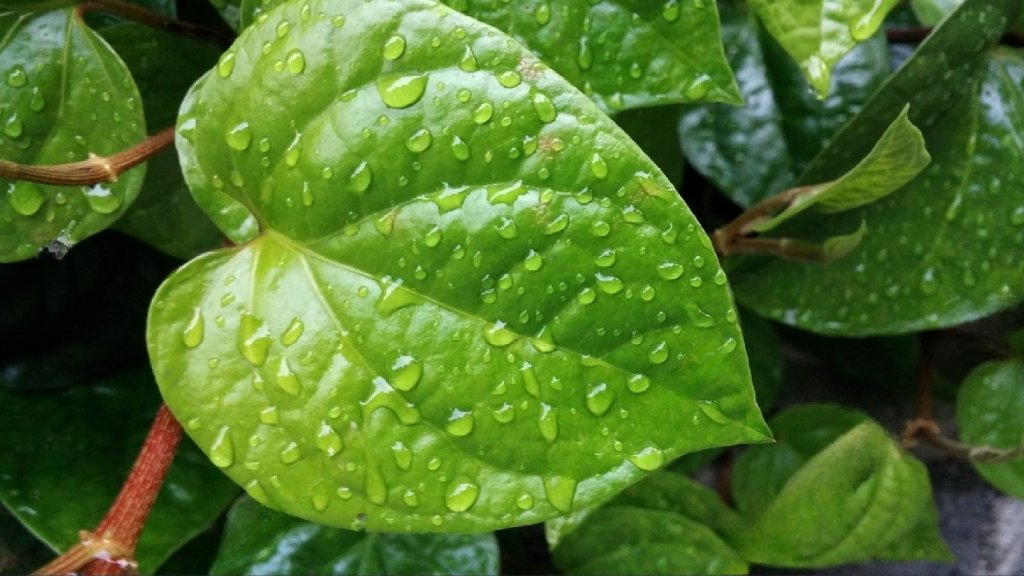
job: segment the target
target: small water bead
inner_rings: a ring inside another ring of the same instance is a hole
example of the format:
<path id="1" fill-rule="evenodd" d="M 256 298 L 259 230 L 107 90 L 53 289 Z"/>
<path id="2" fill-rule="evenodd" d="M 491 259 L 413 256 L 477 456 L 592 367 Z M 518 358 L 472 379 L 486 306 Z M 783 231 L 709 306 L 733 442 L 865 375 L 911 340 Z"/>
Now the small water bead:
<path id="1" fill-rule="evenodd" d="M 250 126 L 247 121 L 243 121 L 228 129 L 225 135 L 225 140 L 229 147 L 237 151 L 243 151 L 249 148 L 252 138 L 252 134 Z"/>
<path id="2" fill-rule="evenodd" d="M 591 227 L 591 231 L 595 236 L 602 237 L 607 237 L 611 230 L 610 224 L 607 221 L 599 220 L 593 223 Z"/>
<path id="3" fill-rule="evenodd" d="M 595 276 L 598 289 L 607 294 L 612 295 L 619 293 L 624 289 L 624 284 L 622 280 L 613 275 L 598 273 Z"/>
<path id="4" fill-rule="evenodd" d="M 524 260 L 524 268 L 529 271 L 536 271 L 541 269 L 543 265 L 543 258 L 541 254 L 531 249 Z"/>
<path id="5" fill-rule="evenodd" d="M 667 280 L 675 280 L 682 276 L 684 268 L 681 264 L 673 262 L 663 262 L 657 266 L 657 273 L 663 278 Z"/>
<path id="6" fill-rule="evenodd" d="M 470 509 L 475 503 L 479 495 L 480 489 L 478 485 L 471 480 L 465 477 L 457 477 L 447 486 L 445 501 L 446 507 L 453 512 L 464 512 Z"/>
<path id="7" fill-rule="evenodd" d="M 584 287 L 579 293 L 577 297 L 578 301 L 583 304 L 591 304 L 595 301 L 597 296 L 596 291 L 588 287 Z"/>
<path id="8" fill-rule="evenodd" d="M 400 441 L 396 441 L 391 447 L 392 455 L 396 465 L 400 469 L 406 471 L 411 469 L 413 457 L 413 452 L 407 445 Z"/>
<path id="9" fill-rule="evenodd" d="M 301 389 L 301 384 L 298 378 L 292 370 L 286 358 L 281 357 L 279 361 L 277 369 L 275 373 L 275 381 L 281 390 L 292 396 L 299 396 Z"/>
<path id="10" fill-rule="evenodd" d="M 422 376 L 423 372 L 422 364 L 413 357 L 408 355 L 400 355 L 391 366 L 392 372 L 391 383 L 394 388 L 401 391 L 409 391 L 415 388 Z"/>
<path id="11" fill-rule="evenodd" d="M 516 506 L 521 510 L 526 511 L 532 509 L 534 505 L 535 501 L 533 496 L 529 494 L 523 494 L 516 498 Z"/>
<path id="12" fill-rule="evenodd" d="M 617 252 L 613 249 L 610 248 L 605 250 L 595 258 L 595 264 L 600 267 L 605 268 L 613 266 L 615 264 L 617 257 Z"/>
<path id="13" fill-rule="evenodd" d="M 424 237 L 424 245 L 430 248 L 438 246 L 442 238 L 443 233 L 440 227 L 435 226 L 428 230 Z"/>
<path id="14" fill-rule="evenodd" d="M 644 222 L 644 216 L 642 211 L 635 206 L 631 205 L 628 205 L 622 210 L 623 220 L 632 224 L 639 224 Z"/>
<path id="15" fill-rule="evenodd" d="M 532 104 L 537 115 L 540 120 L 545 123 L 552 123 L 557 117 L 557 112 L 553 103 L 547 95 L 541 92 L 535 92 L 531 97 Z"/>
<path id="16" fill-rule="evenodd" d="M 29 182 L 12 183 L 8 189 L 8 201 L 14 211 L 23 216 L 31 216 L 37 213 L 45 202 L 45 197 L 43 191 L 37 184 Z"/>
<path id="17" fill-rule="evenodd" d="M 647 447 L 628 457 L 629 461 L 642 470 L 647 471 L 653 471 L 661 467 L 665 461 L 664 453 L 658 448 L 652 446 Z"/>
<path id="18" fill-rule="evenodd" d="M 261 366 L 265 363 L 272 340 L 270 332 L 263 321 L 255 316 L 247 313 L 241 315 L 239 326 L 238 338 L 237 342 L 240 353 L 254 366 Z"/>
<path id="19" fill-rule="evenodd" d="M 505 424 L 510 423 L 514 420 L 516 415 L 514 407 L 510 404 L 506 402 L 495 408 L 490 409 L 493 417 L 497 422 Z"/>
<path id="20" fill-rule="evenodd" d="M 111 188 L 98 184 L 84 189 L 84 195 L 87 203 L 92 210 L 101 214 L 113 214 L 122 204 L 121 198 L 114 194 Z"/>
<path id="21" fill-rule="evenodd" d="M 493 117 L 493 106 L 490 102 L 484 101 L 479 104 L 474 110 L 472 116 L 473 122 L 479 125 L 485 124 L 487 122 Z"/>
<path id="22" fill-rule="evenodd" d="M 234 68 L 236 55 L 234 51 L 226 51 L 220 58 L 217 65 L 217 71 L 219 76 L 226 79 L 230 77 Z"/>
<path id="23" fill-rule="evenodd" d="M 608 412 L 614 400 L 614 394 L 608 384 L 603 382 L 599 382 L 590 385 L 586 394 L 585 403 L 588 410 L 595 416 L 601 417 Z"/>
<path id="24" fill-rule="evenodd" d="M 360 195 L 366 192 L 369 188 L 373 179 L 373 173 L 367 161 L 362 161 L 357 165 L 349 175 L 348 190 L 352 192 Z"/>
<path id="25" fill-rule="evenodd" d="M 648 355 L 648 359 L 654 364 L 662 364 L 667 361 L 669 354 L 669 349 L 666 342 L 660 342 L 650 349 Z"/>
<path id="26" fill-rule="evenodd" d="M 428 83 L 428 74 L 386 74 L 378 77 L 376 85 L 381 98 L 388 107 L 399 109 L 411 106 L 419 101 L 423 96 Z"/>
<path id="27" fill-rule="evenodd" d="M 28 82 L 28 76 L 24 69 L 21 65 L 14 65 L 8 72 L 6 79 L 7 86 L 18 88 L 25 86 Z"/>
<path id="28" fill-rule="evenodd" d="M 563 476 L 552 476 L 543 478 L 543 483 L 547 500 L 556 510 L 566 514 L 572 511 L 573 502 L 577 486 L 577 480 Z"/>
<path id="29" fill-rule="evenodd" d="M 497 321 L 484 332 L 484 340 L 490 345 L 498 347 L 504 347 L 509 345 L 515 341 L 517 337 L 515 333 L 508 329 L 506 323 L 501 321 Z"/>
<path id="30" fill-rule="evenodd" d="M 37 87 L 32 88 L 32 95 L 29 104 L 30 111 L 38 112 L 42 111 L 46 105 L 46 99 L 44 93 Z"/>
<path id="31" fill-rule="evenodd" d="M 694 276 L 696 277 L 691 278 L 689 282 L 689 283 L 693 288 L 697 288 L 701 287 L 703 283 L 703 279 L 698 276 Z"/>
<path id="32" fill-rule="evenodd" d="M 303 322 L 298 317 L 294 317 L 286 329 L 282 334 L 280 338 L 282 344 L 286 346 L 290 346 L 296 343 L 301 337 L 305 327 Z"/>
<path id="33" fill-rule="evenodd" d="M 642 301 L 648 302 L 652 301 L 656 296 L 656 289 L 652 286 L 649 283 L 640 288 L 639 295 Z"/>
<path id="34" fill-rule="evenodd" d="M 333 428 L 332 426 L 325 421 L 321 421 L 314 441 L 315 445 L 329 457 L 332 457 L 338 454 L 343 450 L 344 446 L 342 439 Z"/>
<path id="35" fill-rule="evenodd" d="M 462 55 L 459 60 L 458 65 L 461 70 L 467 72 L 475 72 L 478 68 L 478 63 L 472 48 L 468 45 L 466 45 Z"/>
<path id="36" fill-rule="evenodd" d="M 286 67 L 289 72 L 293 74 L 299 74 L 303 72 L 305 68 L 305 58 L 303 52 L 297 49 L 292 49 L 287 55 L 285 61 Z"/>
<path id="37" fill-rule="evenodd" d="M 568 214 L 562 213 L 545 226 L 543 233 L 546 235 L 552 235 L 563 231 L 568 227 L 570 220 Z"/>
<path id="38" fill-rule="evenodd" d="M 537 424 L 539 430 L 543 438 L 548 442 L 554 442 L 558 436 L 558 432 L 557 409 L 545 403 L 541 403 L 541 412 Z"/>
<path id="39" fill-rule="evenodd" d="M 394 35 L 385 42 L 382 53 L 383 57 L 387 60 L 395 60 L 401 57 L 404 53 L 406 49 L 406 42 L 405 38 L 399 35 Z"/>
<path id="40" fill-rule="evenodd" d="M 534 10 L 534 18 L 539 26 L 544 26 L 551 20 L 551 6 L 546 2 L 540 2 Z"/>
<path id="41" fill-rule="evenodd" d="M 642 374 L 635 374 L 628 379 L 626 386 L 629 391 L 638 394 L 642 393 L 648 390 L 651 384 L 650 379 Z"/>
<path id="42" fill-rule="evenodd" d="M 222 426 L 218 431 L 213 441 L 210 446 L 208 456 L 212 463 L 219 468 L 226 468 L 231 466 L 234 462 L 234 455 L 233 442 L 229 426 Z"/>
<path id="43" fill-rule="evenodd" d="M 276 26 L 275 31 L 277 38 L 281 39 L 286 37 L 290 31 L 291 24 L 287 21 L 282 21 Z"/>
<path id="44" fill-rule="evenodd" d="M 498 74 L 497 79 L 500 85 L 506 88 L 515 88 L 521 83 L 522 79 L 521 75 L 517 72 L 513 70 L 509 70 Z"/>
<path id="45" fill-rule="evenodd" d="M 11 138 L 18 138 L 24 133 L 24 127 L 22 122 L 17 113 L 12 113 L 10 117 L 4 122 L 4 133 Z"/>
<path id="46" fill-rule="evenodd" d="M 343 15 L 337 15 L 331 18 L 331 23 L 334 28 L 340 28 L 344 26 L 346 19 Z"/>
<path id="47" fill-rule="evenodd" d="M 666 0 L 662 9 L 662 17 L 669 22 L 674 22 L 678 20 L 680 16 L 681 9 L 679 4 L 679 0 Z"/>
<path id="48" fill-rule="evenodd" d="M 452 409 L 445 427 L 448 433 L 454 436 L 461 437 L 468 436 L 473 430 L 475 426 L 475 418 L 471 411 L 465 411 L 458 409 Z"/>
<path id="49" fill-rule="evenodd" d="M 928 295 L 933 295 L 938 291 L 939 285 L 934 268 L 928 268 L 922 275 L 920 282 L 920 288 L 923 294 Z"/>
<path id="50" fill-rule="evenodd" d="M 689 302 L 684 305 L 685 312 L 690 322 L 694 325 L 701 328 L 710 328 L 716 326 L 716 321 L 714 317 L 703 310 L 695 303 Z"/>
<path id="51" fill-rule="evenodd" d="M 431 457 L 428 461 L 426 466 L 429 471 L 436 471 L 440 468 L 442 464 L 442 460 L 437 457 Z"/>
<path id="52" fill-rule="evenodd" d="M 269 425 L 277 425 L 280 419 L 278 407 L 274 406 L 269 406 L 260 411 L 259 415 L 259 419 L 261 423 Z"/>
<path id="53" fill-rule="evenodd" d="M 470 156 L 470 149 L 467 143 L 460 137 L 457 135 L 452 138 L 452 141 L 450 146 L 453 156 L 460 161 L 467 161 Z"/>

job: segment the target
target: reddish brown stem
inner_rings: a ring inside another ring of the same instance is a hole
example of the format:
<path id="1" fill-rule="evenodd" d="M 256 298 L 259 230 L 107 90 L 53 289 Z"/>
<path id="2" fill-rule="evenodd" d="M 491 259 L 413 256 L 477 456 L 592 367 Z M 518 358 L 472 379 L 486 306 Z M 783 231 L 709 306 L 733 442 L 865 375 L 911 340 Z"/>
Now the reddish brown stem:
<path id="1" fill-rule="evenodd" d="M 24 165 L 5 160 L 0 160 L 0 178 L 12 180 L 21 180 L 45 184 L 66 185 L 93 185 L 104 182 L 113 182 L 125 171 L 147 160 L 174 141 L 174 126 L 160 131 L 128 149 L 116 153 L 108 157 L 92 156 L 86 160 L 61 165 Z"/>
<path id="2" fill-rule="evenodd" d="M 80 535 L 81 542 L 70 549 L 51 563 L 38 570 L 34 574 L 65 574 L 82 570 L 82 574 L 121 574 L 135 569 L 134 553 L 145 522 L 161 488 L 181 437 L 182 429 L 165 405 L 161 405 L 137 458 L 122 489 L 95 531 L 91 533 L 83 531 Z"/>

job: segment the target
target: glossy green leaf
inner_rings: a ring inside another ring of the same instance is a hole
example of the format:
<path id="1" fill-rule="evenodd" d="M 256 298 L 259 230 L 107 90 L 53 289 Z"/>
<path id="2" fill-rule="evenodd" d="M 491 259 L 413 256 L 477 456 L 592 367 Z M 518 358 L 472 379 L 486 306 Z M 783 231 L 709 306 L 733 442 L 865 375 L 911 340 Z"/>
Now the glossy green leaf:
<path id="1" fill-rule="evenodd" d="M 1020 262 L 1024 240 L 1024 204 L 1010 191 L 1024 178 L 1020 129 L 1022 104 L 1019 87 L 1024 76 L 1024 63 L 1017 53 L 996 49 L 983 59 L 979 37 L 993 42 L 1018 5 L 967 2 L 931 36 L 906 65 L 865 107 L 863 112 L 835 138 L 803 178 L 808 184 L 837 177 L 840 167 L 856 163 L 852 154 L 865 152 L 865 142 L 884 130 L 879 120 L 889 121 L 910 97 L 910 119 L 923 130 L 933 161 L 909 186 L 879 202 L 813 223 L 786 225 L 786 237 L 813 237 L 824 229 L 849 230 L 866 220 L 870 231 L 859 248 L 846 259 L 816 267 L 763 258 L 745 260 L 731 276 L 738 298 L 760 314 L 819 333 L 851 335 L 894 334 L 957 324 L 989 314 L 1019 301 L 1024 293 L 1024 266 Z M 969 38 L 948 31 L 962 25 L 975 32 Z M 925 83 L 927 77 L 952 78 L 951 83 Z M 967 90 L 961 98 L 949 91 Z M 986 28 L 977 25 L 979 19 L 990 23 Z M 977 73 L 981 78 L 970 78 L 978 63 Z"/>
<path id="2" fill-rule="evenodd" d="M 866 560 L 881 556 L 892 559 L 901 549 L 900 540 L 911 534 L 918 535 L 920 519 L 932 508 L 930 483 L 924 465 L 903 453 L 882 429 L 872 422 L 864 422 L 854 427 L 811 457 L 791 475 L 741 538 L 739 548 L 751 562 L 790 567 L 819 567 Z M 913 558 L 948 559 L 950 554 L 932 526 L 932 538 L 921 542 L 923 550 L 914 550 Z M 800 452 L 798 445 L 790 442 L 791 452 Z M 808 445 L 818 444 L 819 438 L 811 437 Z"/>
<path id="3" fill-rule="evenodd" d="M 736 203 L 748 207 L 793 185 L 797 177 L 840 127 L 855 114 L 870 95 L 889 75 L 887 44 L 883 36 L 877 34 L 857 46 L 833 69 L 834 87 L 826 100 L 818 100 L 792 60 L 759 25 L 746 3 L 728 0 L 719 3 L 723 37 L 729 61 L 736 73 L 737 81 L 746 105 L 740 107 L 720 104 L 684 105 L 678 125 L 680 141 L 690 163 Z"/>
<path id="4" fill-rule="evenodd" d="M 100 37 L 86 27 L 70 8 L 40 14 L 0 12 L 0 72 L 5 80 L 0 85 L 0 158 L 24 164 L 59 164 L 87 159 L 89 154 L 110 155 L 136 143 L 146 136 L 140 97 L 126 66 Z M 0 181 L 4 198 L 0 203 L 0 263 L 31 258 L 46 246 L 61 254 L 76 243 L 114 223 L 139 193 L 146 168 L 139 166 L 121 175 L 117 182 L 75 187 L 48 186 L 25 182 Z"/>
<path id="5" fill-rule="evenodd" d="M 886 130 L 870 152 L 852 169 L 837 179 L 810 187 L 796 197 L 782 212 L 753 227 L 757 232 L 767 232 L 811 207 L 823 213 L 845 212 L 874 202 L 896 191 L 911 181 L 929 164 L 931 159 L 926 149 L 922 133 L 909 121 L 906 107 Z"/>
<path id="6" fill-rule="evenodd" d="M 157 129 L 173 125 L 183 98 L 190 86 L 217 61 L 219 52 L 212 44 L 188 39 L 137 24 L 120 24 L 103 30 L 102 35 L 124 59 L 138 86 L 143 99 L 147 124 Z M 149 160 L 147 175 L 139 198 L 117 223 L 115 227 L 177 258 L 186 259 L 222 245 L 223 236 L 196 204 L 183 178 L 176 152 L 168 148 Z M 175 54 L 176 58 L 168 59 L 167 54 Z"/>
<path id="7" fill-rule="evenodd" d="M 963 0 L 912 0 L 911 5 L 914 14 L 923 26 L 933 26 L 941 22 L 945 17 L 959 6 Z"/>
<path id="8" fill-rule="evenodd" d="M 958 394 L 956 416 L 961 439 L 966 443 L 976 446 L 988 445 L 994 448 L 1009 450 L 1024 446 L 1024 360 L 1014 360 L 986 362 L 973 371 L 964 382 Z M 986 480 L 999 489 L 1018 498 L 1024 498 L 1024 460 L 1018 459 L 1010 461 L 992 464 L 975 464 L 975 468 Z"/>
<path id="9" fill-rule="evenodd" d="M 137 453 L 159 401 L 148 368 L 138 368 L 94 384 L 41 395 L 10 392 L 0 386 L 0 419 L 5 423 L 0 432 L 0 453 L 4 453 L 4 466 L 0 478 L 0 499 L 33 533 L 56 550 L 63 550 L 78 541 L 78 531 L 94 529 L 116 496 Z M 142 573 L 151 573 L 174 551 L 213 522 L 238 492 L 235 486 L 225 481 L 190 441 L 183 442 L 142 535 L 136 555 Z"/>
<path id="10" fill-rule="evenodd" d="M 897 4 L 899 0 L 813 0 L 751 0 L 750 5 L 767 29 L 799 64 L 801 70 L 814 89 L 823 97 L 828 93 L 831 83 L 831 72 L 836 63 L 858 43 L 869 38 L 877 31 L 888 12 Z"/>
<path id="11" fill-rule="evenodd" d="M 711 244 L 656 166 L 585 97 L 497 31 L 437 4 L 413 0 L 367 2 L 342 12 L 325 2 L 283 4 L 255 23 L 185 100 L 178 142 L 188 182 L 200 200 L 221 196 L 249 207 L 264 231 L 245 246 L 200 257 L 174 274 L 156 296 L 148 325 L 150 354 L 165 400 L 214 462 L 258 499 L 289 513 L 330 525 L 392 531 L 477 531 L 544 520 L 605 499 L 678 455 L 712 446 L 764 440 L 767 432 L 756 408 L 735 313 Z M 457 65 L 470 50 L 479 66 L 467 73 Z"/>
<path id="12" fill-rule="evenodd" d="M 247 0 L 209 0 L 210 4 L 214 7 L 228 25 L 236 31 L 240 32 L 244 26 L 243 24 L 247 25 L 243 16 L 243 5 Z"/>
<path id="13" fill-rule="evenodd" d="M 555 563 L 568 573 L 608 574 L 742 574 L 747 572 L 747 564 L 728 542 L 743 530 L 743 521 L 736 512 L 727 507 L 713 491 L 682 476 L 665 472 L 658 472 L 622 492 L 612 501 L 570 525 L 562 525 L 552 541 Z"/>
<path id="14" fill-rule="evenodd" d="M 326 575 L 497 574 L 499 570 L 499 554 L 497 542 L 492 534 L 461 535 L 451 534 L 382 534 L 354 532 L 315 524 L 269 510 L 248 497 L 238 501 L 229 513 L 223 542 L 210 574 L 215 575 L 249 574 L 288 575 L 322 574 Z"/>
<path id="15" fill-rule="evenodd" d="M 715 2 L 624 0 L 564 0 L 556 3 L 545 0 L 525 0 L 512 3 L 499 0 L 445 0 L 446 4 L 512 35 L 558 73 L 589 95 L 605 110 L 619 110 L 684 102 L 713 101 L 737 104 L 741 102 L 732 73 L 724 57 Z"/>

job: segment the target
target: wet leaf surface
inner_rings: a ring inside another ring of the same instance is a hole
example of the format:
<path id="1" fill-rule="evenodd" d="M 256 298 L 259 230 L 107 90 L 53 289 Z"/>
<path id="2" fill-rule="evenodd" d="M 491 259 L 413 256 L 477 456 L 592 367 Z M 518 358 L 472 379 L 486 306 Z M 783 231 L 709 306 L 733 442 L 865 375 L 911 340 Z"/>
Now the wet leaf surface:
<path id="1" fill-rule="evenodd" d="M 957 423 L 963 442 L 977 446 L 987 445 L 997 449 L 1011 450 L 1021 446 L 1024 439 L 1024 362 L 1016 359 L 1005 361 L 995 361 L 982 364 L 967 377 L 960 389 L 957 401 Z M 975 464 L 975 468 L 986 480 L 999 489 L 1018 498 L 1024 498 L 1024 461 L 1018 460 L 993 464 Z"/>
<path id="2" fill-rule="evenodd" d="M 326 3 L 286 4 L 252 26 L 185 100 L 179 142 L 186 179 L 205 208 L 214 214 L 225 198 L 246 210 L 263 232 L 241 248 L 204 255 L 177 272 L 158 292 L 150 316 L 150 353 L 165 400 L 210 458 L 259 501 L 322 524 L 387 531 L 476 531 L 540 521 L 601 500 L 683 453 L 714 446 L 763 440 L 766 432 L 755 406 L 735 311 L 709 241 L 655 165 L 585 97 L 501 34 L 434 3 L 374 2 L 340 13 Z M 467 52 L 477 64 L 464 70 Z"/>

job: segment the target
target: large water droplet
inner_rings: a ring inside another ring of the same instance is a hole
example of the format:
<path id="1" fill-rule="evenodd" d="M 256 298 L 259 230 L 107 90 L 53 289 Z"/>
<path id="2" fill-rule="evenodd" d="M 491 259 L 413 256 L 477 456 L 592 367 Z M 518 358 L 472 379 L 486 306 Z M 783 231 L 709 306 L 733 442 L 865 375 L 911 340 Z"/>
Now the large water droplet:
<path id="1" fill-rule="evenodd" d="M 281 461 L 286 464 L 291 464 L 299 460 L 302 456 L 302 452 L 300 446 L 294 442 L 289 442 L 282 450 L 279 455 Z"/>
<path id="2" fill-rule="evenodd" d="M 547 95 L 541 92 L 536 92 L 530 97 L 535 111 L 542 122 L 547 123 L 553 122 L 557 116 L 557 112 L 553 103 Z"/>
<path id="3" fill-rule="evenodd" d="M 217 67 L 218 75 L 222 78 L 226 78 L 230 77 L 233 71 L 235 63 L 235 58 L 236 56 L 234 51 L 226 51 L 220 58 Z"/>
<path id="4" fill-rule="evenodd" d="M 623 290 L 624 284 L 622 280 L 615 276 L 609 274 L 597 273 L 595 275 L 597 282 L 597 286 L 601 291 L 611 295 L 617 294 Z"/>
<path id="5" fill-rule="evenodd" d="M 479 486 L 471 480 L 465 477 L 457 477 L 447 486 L 445 501 L 446 507 L 453 512 L 463 512 L 471 508 L 478 498 L 480 490 Z"/>
<path id="6" fill-rule="evenodd" d="M 209 449 L 209 458 L 214 465 L 220 468 L 226 468 L 232 465 L 234 461 L 234 455 L 233 442 L 229 426 L 222 426 L 217 433 Z"/>
<path id="7" fill-rule="evenodd" d="M 517 86 L 521 83 L 522 79 L 521 75 L 517 72 L 513 70 L 508 70 L 498 74 L 497 79 L 499 84 L 506 88 L 513 88 Z"/>
<path id="8" fill-rule="evenodd" d="M 243 121 L 228 129 L 225 135 L 225 140 L 229 147 L 237 151 L 244 151 L 249 147 L 252 139 L 252 134 L 249 122 Z"/>
<path id="9" fill-rule="evenodd" d="M 456 159 L 462 161 L 468 160 L 470 156 L 470 149 L 467 143 L 460 137 L 457 135 L 452 138 L 451 146 L 451 150 Z"/>
<path id="10" fill-rule="evenodd" d="M 260 411 L 259 415 L 259 419 L 261 423 L 269 425 L 277 425 L 280 421 L 279 409 L 275 406 L 269 406 Z"/>
<path id="11" fill-rule="evenodd" d="M 401 441 L 396 441 L 391 447 L 392 455 L 397 467 L 402 470 L 407 471 L 411 468 L 413 457 L 413 453 L 411 449 Z"/>
<path id="12" fill-rule="evenodd" d="M 544 26 L 551 20 L 551 6 L 546 2 L 540 2 L 534 10 L 534 18 L 539 26 Z"/>
<path id="13" fill-rule="evenodd" d="M 305 58 L 303 52 L 297 49 L 292 49 L 287 55 L 285 61 L 287 70 L 293 74 L 299 74 L 303 72 L 305 68 Z"/>
<path id="14" fill-rule="evenodd" d="M 376 465 L 368 465 L 365 478 L 365 486 L 366 496 L 369 501 L 378 505 L 384 505 L 388 499 L 388 486 L 381 472 Z"/>
<path id="15" fill-rule="evenodd" d="M 575 495 L 577 484 L 577 480 L 562 476 L 553 476 L 544 478 L 543 483 L 547 499 L 552 506 L 557 510 L 563 513 L 568 513 L 572 511 L 573 502 Z"/>
<path id="16" fill-rule="evenodd" d="M 508 346 L 516 340 L 517 336 L 515 333 L 507 328 L 505 322 L 498 321 L 484 331 L 484 337 L 485 341 L 493 346 L 502 347 Z"/>
<path id="17" fill-rule="evenodd" d="M 90 208 L 96 212 L 102 214 L 110 214 L 116 211 L 122 204 L 120 197 L 114 194 L 110 187 L 106 187 L 100 184 L 95 185 L 84 189 L 84 195 Z"/>
<path id="18" fill-rule="evenodd" d="M 380 293 L 380 297 L 377 301 L 375 305 L 376 310 L 382 314 L 389 315 L 402 308 L 412 305 L 421 303 L 422 299 L 415 293 L 402 287 L 402 281 L 385 276 L 382 280 Z"/>
<path id="19" fill-rule="evenodd" d="M 657 266 L 657 273 L 663 278 L 667 280 L 674 280 L 680 278 L 684 271 L 684 267 L 681 264 L 673 262 L 663 262 Z"/>
<path id="20" fill-rule="evenodd" d="M 422 376 L 423 370 L 422 364 L 413 357 L 408 355 L 400 355 L 391 366 L 392 374 L 391 382 L 394 388 L 401 391 L 409 391 L 416 387 Z"/>
<path id="21" fill-rule="evenodd" d="M 652 347 L 648 354 L 649 361 L 655 364 L 662 364 L 667 361 L 669 354 L 669 349 L 667 343 L 663 341 Z"/>
<path id="22" fill-rule="evenodd" d="M 304 329 L 304 324 L 298 317 L 294 317 L 286 329 L 282 334 L 280 338 L 283 345 L 290 346 L 296 343 L 302 336 Z"/>
<path id="23" fill-rule="evenodd" d="M 500 423 L 506 424 L 514 421 L 516 415 L 514 407 L 510 404 L 506 402 L 499 406 L 490 410 L 494 419 Z"/>
<path id="24" fill-rule="evenodd" d="M 293 396 L 298 396 L 301 391 L 301 384 L 298 378 L 292 370 L 286 358 L 281 357 L 275 375 L 275 380 L 278 386 L 286 393 Z"/>
<path id="25" fill-rule="evenodd" d="M 641 374 L 635 374 L 628 379 L 626 386 L 629 391 L 638 394 L 642 393 L 648 390 L 651 383 L 649 378 Z"/>
<path id="26" fill-rule="evenodd" d="M 478 70 L 478 64 L 474 52 L 468 44 L 465 48 L 463 53 L 459 60 L 459 68 L 466 72 L 472 72 Z"/>
<path id="27" fill-rule="evenodd" d="M 590 384 L 586 397 L 585 403 L 589 411 L 596 416 L 602 416 L 607 413 L 615 399 L 614 394 L 606 382 Z"/>
<path id="28" fill-rule="evenodd" d="M 453 409 L 450 414 L 446 427 L 447 432 L 453 436 L 462 437 L 469 435 L 473 431 L 475 424 L 475 418 L 471 412 L 457 409 Z"/>
<path id="29" fill-rule="evenodd" d="M 24 68 L 20 65 L 15 65 L 7 72 L 6 81 L 7 85 L 16 88 L 25 86 L 28 82 L 28 78 Z"/>
<path id="30" fill-rule="evenodd" d="M 406 146 L 411 152 L 418 153 L 425 151 L 432 144 L 432 134 L 427 128 L 421 128 L 411 135 L 406 142 Z"/>
<path id="31" fill-rule="evenodd" d="M 362 161 L 352 171 L 349 176 L 348 189 L 352 192 L 360 195 L 366 192 L 372 183 L 373 175 L 370 167 L 367 161 Z"/>
<path id="32" fill-rule="evenodd" d="M 477 105 L 473 112 L 472 117 L 473 122 L 479 125 L 485 124 L 487 122 L 493 117 L 493 106 L 490 102 L 484 101 Z"/>
<path id="33" fill-rule="evenodd" d="M 664 464 L 665 459 L 662 451 L 655 447 L 649 446 L 628 457 L 629 461 L 642 470 L 649 471 L 655 470 Z"/>
<path id="34" fill-rule="evenodd" d="M 420 74 L 413 74 L 393 73 L 380 76 L 377 80 L 376 85 L 381 98 L 388 107 L 401 109 L 413 105 L 422 98 L 428 83 L 428 75 L 424 73 Z"/>
<path id="35" fill-rule="evenodd" d="M 332 457 L 341 452 L 344 446 L 341 438 L 335 431 L 332 426 L 325 421 L 321 421 L 314 441 L 315 445 L 329 457 Z"/>
<path id="36" fill-rule="evenodd" d="M 22 122 L 17 113 L 12 113 L 10 117 L 4 122 L 4 133 L 11 138 L 18 138 L 24 133 L 24 127 Z"/>
<path id="37" fill-rule="evenodd" d="M 387 60 L 395 60 L 402 56 L 406 49 L 406 42 L 405 38 L 399 35 L 394 35 L 385 42 L 382 53 L 384 58 Z"/>
<path id="38" fill-rule="evenodd" d="M 715 327 L 716 323 L 715 318 L 703 310 L 696 304 L 692 302 L 689 302 L 684 305 L 684 309 L 691 323 L 698 327 L 705 328 Z"/>
<path id="39" fill-rule="evenodd" d="M 240 352 L 252 365 L 261 366 L 265 363 L 272 340 L 270 332 L 262 320 L 250 314 L 241 314 L 237 343 Z"/>
<path id="40" fill-rule="evenodd" d="M 534 497 L 529 494 L 523 494 L 516 498 L 516 506 L 521 510 L 526 511 L 532 509 L 534 505 Z"/>
<path id="41" fill-rule="evenodd" d="M 185 346 L 189 348 L 196 348 L 204 341 L 205 321 L 201 308 L 196 307 L 190 320 L 182 334 L 182 341 Z"/>
<path id="42" fill-rule="evenodd" d="M 540 403 L 541 412 L 538 421 L 537 426 L 545 440 L 549 442 L 554 442 L 558 436 L 558 430 L 557 409 L 545 403 Z"/>
<path id="43" fill-rule="evenodd" d="M 540 270 L 543 265 L 543 259 L 542 255 L 531 249 L 528 253 L 524 261 L 524 268 L 529 271 L 535 271 Z"/>
<path id="44" fill-rule="evenodd" d="M 29 182 L 16 182 L 11 185 L 8 190 L 8 201 L 14 211 L 23 216 L 31 216 L 37 213 L 45 202 L 45 197 L 43 191 L 37 184 Z"/>

